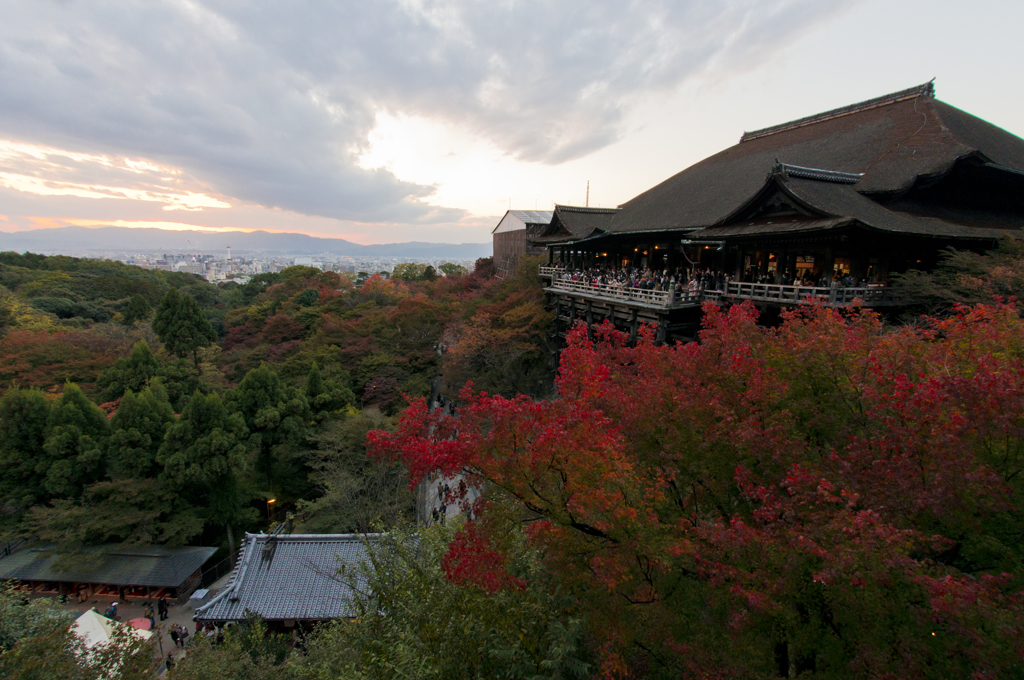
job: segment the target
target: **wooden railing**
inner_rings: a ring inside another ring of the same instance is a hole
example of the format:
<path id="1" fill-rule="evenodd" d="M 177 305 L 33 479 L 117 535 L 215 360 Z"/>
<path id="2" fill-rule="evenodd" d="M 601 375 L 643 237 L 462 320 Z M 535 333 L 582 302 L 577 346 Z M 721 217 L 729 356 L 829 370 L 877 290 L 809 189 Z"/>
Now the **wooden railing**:
<path id="1" fill-rule="evenodd" d="M 565 270 L 552 266 L 539 266 L 539 275 L 543 277 L 553 277 L 556 272 Z"/>
<path id="2" fill-rule="evenodd" d="M 845 287 L 786 286 L 782 285 L 729 282 L 723 290 L 691 290 L 687 287 L 663 291 L 647 290 L 623 286 L 565 280 L 553 276 L 550 288 L 557 290 L 600 298 L 606 298 L 665 308 L 696 306 L 705 301 L 717 301 L 723 297 L 795 304 L 806 304 L 815 302 L 831 306 L 844 306 L 853 304 L 855 300 L 860 300 L 865 306 L 900 303 L 892 288 L 880 286 Z"/>
<path id="3" fill-rule="evenodd" d="M 858 299 L 866 305 L 898 302 L 892 288 L 880 286 L 844 287 L 837 286 L 827 287 L 795 286 L 729 282 L 726 293 L 730 297 L 763 301 L 787 302 L 800 304 L 815 301 L 831 305 L 849 305 Z"/>
<path id="4" fill-rule="evenodd" d="M 669 292 L 643 289 L 577 281 L 553 279 L 551 287 L 564 291 L 593 296 L 611 298 L 662 307 L 669 307 L 672 303 Z"/>

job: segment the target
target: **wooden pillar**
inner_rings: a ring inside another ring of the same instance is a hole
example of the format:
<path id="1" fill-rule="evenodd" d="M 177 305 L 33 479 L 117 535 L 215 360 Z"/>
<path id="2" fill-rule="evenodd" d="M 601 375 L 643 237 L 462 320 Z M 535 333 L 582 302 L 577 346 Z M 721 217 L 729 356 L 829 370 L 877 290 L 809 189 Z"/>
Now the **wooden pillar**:
<path id="1" fill-rule="evenodd" d="M 829 245 L 824 249 L 823 258 L 822 276 L 826 277 L 831 281 L 835 263 L 835 254 L 833 246 Z"/>
<path id="2" fill-rule="evenodd" d="M 758 253 L 758 276 L 766 276 L 768 272 L 768 268 L 770 253 L 766 250 L 760 250 Z"/>
<path id="3" fill-rule="evenodd" d="M 561 298 L 557 296 L 555 300 L 554 311 L 555 315 L 554 324 L 554 330 L 556 337 L 559 333 L 560 327 L 561 305 Z"/>
<path id="4" fill-rule="evenodd" d="M 887 282 L 890 263 L 890 259 L 888 253 L 880 254 L 878 268 L 875 277 L 875 281 L 881 283 Z"/>
<path id="5" fill-rule="evenodd" d="M 628 338 L 628 342 L 632 343 L 636 341 L 638 334 L 638 312 L 635 308 L 631 311 L 630 326 L 630 333 Z"/>
<path id="6" fill-rule="evenodd" d="M 774 283 L 778 285 L 782 284 L 783 278 L 785 274 L 785 269 L 788 262 L 789 253 L 785 250 L 782 250 L 776 254 L 776 270 L 774 278 Z"/>
<path id="7" fill-rule="evenodd" d="M 854 252 L 851 261 L 851 275 L 855 281 L 858 281 L 864 277 L 867 269 L 868 259 L 867 253 L 861 249 Z"/>

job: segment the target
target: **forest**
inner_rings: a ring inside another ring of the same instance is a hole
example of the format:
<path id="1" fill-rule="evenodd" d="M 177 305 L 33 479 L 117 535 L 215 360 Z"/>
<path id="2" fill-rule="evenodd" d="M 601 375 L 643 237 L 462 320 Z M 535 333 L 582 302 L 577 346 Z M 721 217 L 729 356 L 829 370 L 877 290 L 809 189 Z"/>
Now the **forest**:
<path id="1" fill-rule="evenodd" d="M 215 545 L 233 553 L 239 532 L 266 528 L 269 498 L 277 515 L 292 510 L 302 531 L 367 531 L 373 523 L 410 519 L 413 498 L 397 465 L 370 460 L 365 454 L 365 432 L 389 426 L 407 399 L 454 393 L 471 375 L 498 393 L 541 395 L 552 386 L 554 356 L 541 289 L 530 280 L 493 278 L 489 260 L 482 260 L 471 275 L 448 264 L 449 276 L 422 265 L 401 265 L 393 278 L 374 275 L 357 287 L 351 278 L 304 266 L 255 276 L 248 283 L 214 286 L 196 275 L 146 270 L 116 262 L 0 253 L 0 374 L 5 388 L 0 403 L 0 496 L 4 510 L 3 541 L 30 539 L 58 543 L 67 559 L 83 559 L 79 546 L 142 543 Z"/>
<path id="2" fill-rule="evenodd" d="M 950 252 L 937 272 L 910 274 L 902 283 L 931 304 L 925 314 L 885 319 L 868 309 L 800 306 L 766 328 L 753 305 L 706 306 L 698 343 L 659 345 L 648 328 L 634 344 L 612 326 L 573 329 L 557 354 L 534 265 L 526 262 L 515 278 L 496 279 L 485 260 L 470 274 L 409 270 L 400 278 L 371 277 L 362 286 L 313 269 L 293 268 L 237 286 L 214 288 L 197 280 L 94 262 L 3 254 L 3 360 L 9 383 L 0 405 L 0 469 L 6 527 L 65 546 L 137 541 L 229 545 L 238 530 L 266 526 L 266 499 L 280 498 L 301 513 L 300 531 L 388 531 L 360 571 L 339 576 L 360 584 L 356 618 L 323 625 L 300 655 L 256 618 L 234 629 L 220 645 L 195 645 L 173 678 L 772 678 L 1024 678 L 1024 322 L 1015 301 L 1024 280 L 1024 252 L 1008 243 L 989 255 Z M 74 656 L 35 660 L 38 649 L 74 646 L 58 613 L 0 598 L 0 675 L 46 678 L 45 663 L 75 668 L 76 677 L 100 677 L 94 663 Z M 466 475 L 484 490 L 467 521 L 418 529 L 410 523 L 412 486 L 434 472 Z M 118 677 L 144 677 L 128 641 L 119 647 Z M 458 419 L 427 407 L 435 388 L 459 402 Z"/>

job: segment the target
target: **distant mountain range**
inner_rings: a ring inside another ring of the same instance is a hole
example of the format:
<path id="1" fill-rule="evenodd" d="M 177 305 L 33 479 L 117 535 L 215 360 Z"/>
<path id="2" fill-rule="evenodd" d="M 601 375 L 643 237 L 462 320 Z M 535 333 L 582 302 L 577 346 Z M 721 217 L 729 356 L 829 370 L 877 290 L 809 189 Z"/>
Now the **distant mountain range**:
<path id="1" fill-rule="evenodd" d="M 103 227 L 99 228 L 66 227 L 9 233 L 0 232 L 0 251 L 9 251 L 86 256 L 96 253 L 158 253 L 225 253 L 229 243 L 233 254 L 279 254 L 313 256 L 394 257 L 471 259 L 492 256 L 492 243 L 443 244 L 439 243 L 413 242 L 364 246 L 338 238 L 323 238 L 294 233 L 242 232 L 175 231 L 152 228 Z"/>

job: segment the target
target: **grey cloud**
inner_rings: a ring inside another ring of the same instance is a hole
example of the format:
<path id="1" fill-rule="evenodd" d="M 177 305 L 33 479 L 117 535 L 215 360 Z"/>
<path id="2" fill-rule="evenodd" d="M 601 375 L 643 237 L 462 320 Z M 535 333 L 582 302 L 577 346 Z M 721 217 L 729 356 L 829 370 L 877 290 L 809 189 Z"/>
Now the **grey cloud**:
<path id="1" fill-rule="evenodd" d="M 365 221 L 426 222 L 458 219 L 460 211 L 436 209 L 421 202 L 434 188 L 401 181 L 384 170 L 367 171 L 356 164 L 378 111 L 423 115 L 453 122 L 525 160 L 558 163 L 586 155 L 620 138 L 625 117 L 643 96 L 673 88 L 709 68 L 723 72 L 746 65 L 848 6 L 851 1 L 782 0 L 596 1 L 583 3 L 527 2 L 327 2 L 307 0 L 274 3 L 131 0 L 54 3 L 0 0 L 0 135 L 81 150 L 146 157 L 179 167 L 222 192 L 248 201 L 307 214 Z"/>

